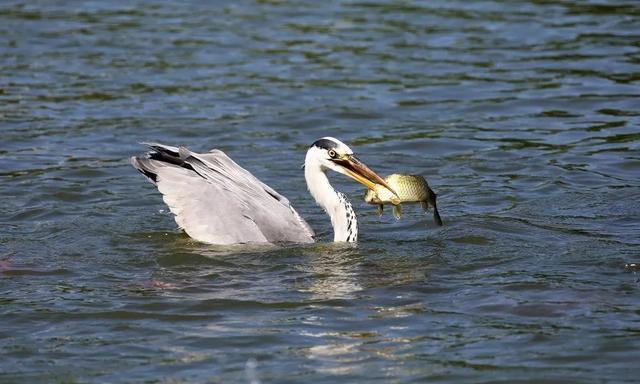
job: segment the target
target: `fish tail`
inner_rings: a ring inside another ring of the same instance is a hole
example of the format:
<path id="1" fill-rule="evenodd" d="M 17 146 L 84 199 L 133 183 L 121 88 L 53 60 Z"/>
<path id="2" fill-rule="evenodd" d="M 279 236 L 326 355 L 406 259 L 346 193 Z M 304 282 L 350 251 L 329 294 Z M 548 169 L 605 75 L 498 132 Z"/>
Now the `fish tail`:
<path id="1" fill-rule="evenodd" d="M 439 226 L 443 226 L 443 222 L 438 211 L 436 202 L 437 196 L 435 192 L 434 192 L 429 188 L 428 187 L 429 197 L 429 202 L 433 207 L 434 212 L 433 214 L 434 218 L 434 222 Z"/>
<path id="2" fill-rule="evenodd" d="M 439 226 L 443 226 L 443 222 L 436 207 L 434 205 L 434 222 Z"/>

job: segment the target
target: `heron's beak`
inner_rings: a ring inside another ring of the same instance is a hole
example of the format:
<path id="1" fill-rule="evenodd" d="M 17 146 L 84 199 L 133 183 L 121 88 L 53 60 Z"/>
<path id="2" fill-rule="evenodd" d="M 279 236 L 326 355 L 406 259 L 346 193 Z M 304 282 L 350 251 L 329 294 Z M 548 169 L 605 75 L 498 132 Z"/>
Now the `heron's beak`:
<path id="1" fill-rule="evenodd" d="M 396 192 L 378 175 L 363 163 L 354 155 L 347 155 L 342 158 L 333 160 L 337 164 L 343 167 L 346 175 L 370 189 L 374 190 L 376 184 L 380 184 L 388 189 L 397 196 Z"/>

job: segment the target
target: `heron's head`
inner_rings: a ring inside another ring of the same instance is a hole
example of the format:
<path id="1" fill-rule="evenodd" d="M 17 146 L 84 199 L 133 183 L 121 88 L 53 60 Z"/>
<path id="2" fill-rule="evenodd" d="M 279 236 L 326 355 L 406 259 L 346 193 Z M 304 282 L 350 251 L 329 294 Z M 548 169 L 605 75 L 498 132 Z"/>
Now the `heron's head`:
<path id="1" fill-rule="evenodd" d="M 305 162 L 305 167 L 311 164 L 318 165 L 322 171 L 329 169 L 347 176 L 371 189 L 377 184 L 383 185 L 395 194 L 395 191 L 378 175 L 358 159 L 350 148 L 344 143 L 339 140 L 332 137 L 324 137 L 315 141 L 308 150 Z"/>

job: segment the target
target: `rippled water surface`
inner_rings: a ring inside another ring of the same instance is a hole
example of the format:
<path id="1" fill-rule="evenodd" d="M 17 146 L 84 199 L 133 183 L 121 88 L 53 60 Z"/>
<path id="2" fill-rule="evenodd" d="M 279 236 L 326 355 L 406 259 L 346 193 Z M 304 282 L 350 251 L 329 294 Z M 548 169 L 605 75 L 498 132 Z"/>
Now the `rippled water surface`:
<path id="1" fill-rule="evenodd" d="M 637 382 L 640 372 L 640 271 L 626 264 L 640 263 L 640 4 L 635 1 L 247 1 L 231 2 L 95 1 L 8 1 L 0 5 L 0 382 L 183 382 L 196 383 L 269 382 Z M 312 246 L 219 248 L 197 243 L 178 230 L 159 193 L 128 164 L 128 157 L 144 150 L 138 143 L 149 140 L 186 145 L 197 151 L 219 148 L 291 200 L 320 236 Z M 300 168 L 308 145 L 326 134 L 345 140 L 380 174 L 400 172 L 424 174 L 437 193 L 445 226 L 440 228 L 416 206 L 406 206 L 400 222 L 361 201 L 362 189 L 340 176 L 331 176 L 335 186 L 350 196 L 360 220 L 361 240 L 356 246 L 334 245 L 329 220 L 308 194 Z"/>

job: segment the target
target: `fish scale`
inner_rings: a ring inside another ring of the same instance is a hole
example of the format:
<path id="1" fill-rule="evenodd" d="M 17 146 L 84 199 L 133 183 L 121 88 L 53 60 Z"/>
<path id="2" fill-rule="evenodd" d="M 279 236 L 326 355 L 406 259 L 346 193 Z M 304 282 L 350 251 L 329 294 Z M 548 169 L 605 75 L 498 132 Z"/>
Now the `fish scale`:
<path id="1" fill-rule="evenodd" d="M 436 204 L 436 195 L 429 187 L 424 177 L 417 175 L 392 174 L 386 177 L 385 181 L 396 193 L 395 195 L 387 188 L 379 184 L 375 185 L 374 190 L 368 189 L 365 193 L 364 199 L 366 203 L 378 205 L 378 211 L 381 216 L 384 204 L 391 204 L 394 206 L 393 211 L 394 216 L 399 219 L 401 215 L 401 203 L 421 203 L 426 211 L 430 203 L 434 209 L 434 220 L 437 225 L 443 225 Z"/>

